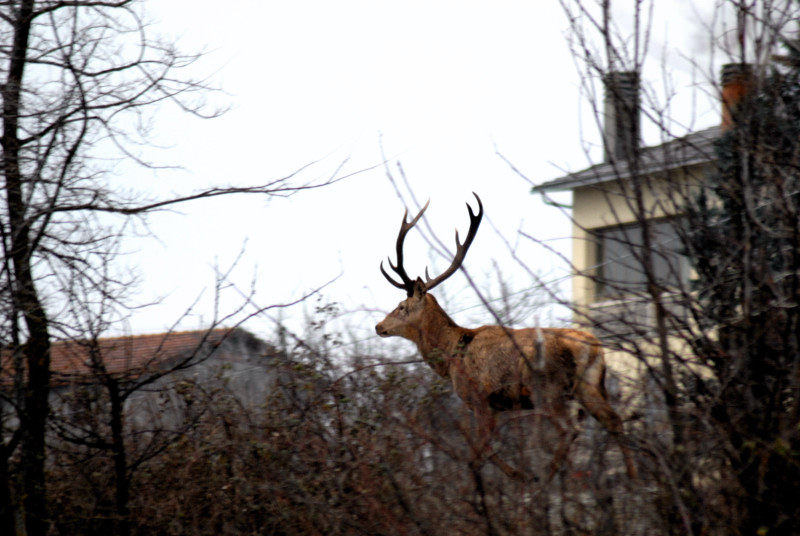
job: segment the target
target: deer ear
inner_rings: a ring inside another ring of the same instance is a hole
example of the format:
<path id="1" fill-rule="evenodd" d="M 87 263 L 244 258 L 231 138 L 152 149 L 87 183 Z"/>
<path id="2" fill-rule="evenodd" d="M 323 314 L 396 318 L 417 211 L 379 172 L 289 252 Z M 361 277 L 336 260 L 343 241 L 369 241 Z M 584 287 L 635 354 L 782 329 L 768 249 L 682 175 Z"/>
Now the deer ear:
<path id="1" fill-rule="evenodd" d="M 419 298 L 423 297 L 427 291 L 427 286 L 419 276 L 414 282 L 413 291 L 413 296 Z"/>

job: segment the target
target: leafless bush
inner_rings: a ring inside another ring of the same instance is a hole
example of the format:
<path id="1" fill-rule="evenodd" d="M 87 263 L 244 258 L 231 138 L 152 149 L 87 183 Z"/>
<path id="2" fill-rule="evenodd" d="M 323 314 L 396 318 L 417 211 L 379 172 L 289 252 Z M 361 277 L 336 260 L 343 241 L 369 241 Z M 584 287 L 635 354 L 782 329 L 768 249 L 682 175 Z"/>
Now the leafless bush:
<path id="1" fill-rule="evenodd" d="M 241 405 L 236 393 L 225 388 L 223 383 L 178 381 L 164 389 L 166 406 L 160 409 L 180 417 L 162 449 L 139 457 L 146 433 L 132 425 L 125 439 L 130 461 L 138 460 L 130 482 L 130 533 L 135 534 L 491 534 L 619 534 L 651 534 L 653 510 L 647 493 L 630 488 L 618 450 L 602 428 L 585 418 L 562 471 L 551 482 L 545 479 L 557 440 L 547 415 L 524 411 L 499 426 L 491 445 L 495 456 L 530 476 L 526 481 L 510 479 L 486 455 L 478 440 L 474 418 L 445 382 L 420 364 L 393 365 L 380 353 L 321 353 L 314 336 L 302 338 L 283 355 L 269 357 L 260 364 L 274 381 L 259 407 Z M 114 462 L 108 454 L 77 443 L 53 442 L 48 473 L 56 529 L 63 533 L 99 534 L 114 531 L 119 520 L 113 498 Z M 625 519 L 637 515 L 633 525 Z M 326 320 L 315 321 L 317 330 Z"/>

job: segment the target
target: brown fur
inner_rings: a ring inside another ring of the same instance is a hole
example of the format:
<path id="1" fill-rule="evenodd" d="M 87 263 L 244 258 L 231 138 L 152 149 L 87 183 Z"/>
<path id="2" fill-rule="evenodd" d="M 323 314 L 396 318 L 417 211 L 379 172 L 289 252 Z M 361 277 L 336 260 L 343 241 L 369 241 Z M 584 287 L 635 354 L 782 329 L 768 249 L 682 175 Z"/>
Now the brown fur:
<path id="1" fill-rule="evenodd" d="M 566 400 L 573 396 L 620 443 L 629 476 L 636 479 L 637 470 L 629 450 L 623 442 L 623 427 L 621 419 L 609 404 L 604 384 L 605 366 L 602 347 L 594 336 L 586 332 L 573 329 L 541 328 L 509 329 L 499 326 L 485 326 L 474 329 L 459 327 L 442 309 L 421 280 L 417 280 L 413 293 L 375 327 L 381 337 L 400 336 L 415 343 L 425 361 L 441 376 L 450 378 L 456 393 L 476 414 L 492 421 L 496 411 L 536 408 L 551 411 L 558 415 L 565 415 Z M 568 444 L 559 448 L 560 455 L 565 455 Z"/>

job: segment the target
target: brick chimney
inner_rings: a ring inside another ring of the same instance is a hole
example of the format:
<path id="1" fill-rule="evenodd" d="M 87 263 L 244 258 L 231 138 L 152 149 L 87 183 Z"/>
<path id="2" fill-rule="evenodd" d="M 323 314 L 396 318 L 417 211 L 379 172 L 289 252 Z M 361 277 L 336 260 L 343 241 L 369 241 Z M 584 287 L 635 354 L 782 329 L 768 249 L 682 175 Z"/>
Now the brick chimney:
<path id="1" fill-rule="evenodd" d="M 637 72 L 633 71 L 609 72 L 603 78 L 605 90 L 603 138 L 604 146 L 604 162 L 610 162 L 630 159 L 633 155 L 633 151 L 637 149 L 640 141 L 640 110 L 639 77 Z"/>
<path id="2" fill-rule="evenodd" d="M 735 121 L 735 117 L 743 97 L 749 92 L 753 85 L 754 81 L 753 69 L 751 64 L 745 63 L 731 63 L 722 66 L 721 75 L 721 100 L 722 104 L 721 123 L 721 129 L 723 132 L 733 127 Z"/>

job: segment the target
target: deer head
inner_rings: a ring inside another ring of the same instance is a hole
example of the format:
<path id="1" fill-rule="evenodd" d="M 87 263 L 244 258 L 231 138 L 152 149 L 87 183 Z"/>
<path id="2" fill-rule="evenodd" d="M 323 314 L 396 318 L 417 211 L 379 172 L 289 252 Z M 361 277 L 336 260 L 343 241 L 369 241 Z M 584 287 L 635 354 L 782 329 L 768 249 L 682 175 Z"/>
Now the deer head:
<path id="1" fill-rule="evenodd" d="M 400 279 L 400 282 L 388 274 L 381 262 L 380 269 L 385 278 L 395 287 L 405 290 L 408 297 L 402 302 L 380 323 L 376 327 L 376 332 L 383 337 L 400 336 L 418 343 L 424 327 L 427 333 L 434 317 L 439 320 L 444 319 L 447 324 L 454 325 L 432 296 L 428 292 L 451 276 L 461 266 L 478 229 L 483 213 L 481 199 L 473 191 L 478 203 L 478 212 L 476 216 L 469 204 L 467 204 L 470 220 L 470 226 L 464 242 L 460 242 L 458 231 L 456 229 L 456 253 L 450 266 L 437 277 L 431 278 L 425 269 L 425 281 L 419 277 L 415 279 L 409 277 L 403 265 L 403 245 L 406 235 L 416 224 L 427 209 L 429 201 L 414 218 L 408 221 L 408 210 L 404 214 L 396 245 L 397 264 L 393 264 L 389 258 L 389 266 Z"/>

